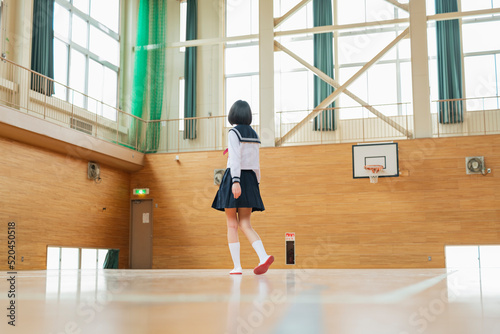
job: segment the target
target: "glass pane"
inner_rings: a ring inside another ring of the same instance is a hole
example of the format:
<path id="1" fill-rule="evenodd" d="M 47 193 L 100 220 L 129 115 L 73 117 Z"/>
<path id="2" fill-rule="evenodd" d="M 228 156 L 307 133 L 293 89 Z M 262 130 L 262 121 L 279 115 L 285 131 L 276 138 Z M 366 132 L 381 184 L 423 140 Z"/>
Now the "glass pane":
<path id="1" fill-rule="evenodd" d="M 73 0 L 73 5 L 81 11 L 88 15 L 89 12 L 89 0 Z M 110 0 L 106 0 L 104 1 L 109 1 Z M 104 0 L 101 0 L 99 1 L 103 1 Z"/>
<path id="2" fill-rule="evenodd" d="M 496 297 L 496 301 L 500 295 L 500 284 L 498 284 L 498 280 L 500 267 L 500 246 L 496 245 L 490 245 L 486 246 L 479 246 L 480 254 L 481 279 L 481 286 L 483 294 L 488 298 Z"/>
<path id="3" fill-rule="evenodd" d="M 426 11 L 427 15 L 434 15 L 436 13 L 435 8 L 435 0 L 426 0 Z"/>
<path id="4" fill-rule="evenodd" d="M 81 269 L 96 269 L 97 267 L 97 250 L 95 249 L 82 249 L 82 254 Z"/>
<path id="5" fill-rule="evenodd" d="M 279 97 L 281 104 L 282 110 L 296 111 L 297 110 L 306 110 L 309 108 L 308 97 L 309 97 L 307 71 L 302 71 L 300 72 L 290 72 L 281 74 L 281 93 Z"/>
<path id="6" fill-rule="evenodd" d="M 61 269 L 79 269 L 79 249 L 77 248 L 62 248 L 61 263 Z"/>
<path id="7" fill-rule="evenodd" d="M 48 247 L 47 252 L 47 270 L 58 269 L 59 269 L 59 264 L 60 248 L 58 247 Z"/>
<path id="8" fill-rule="evenodd" d="M 431 57 L 437 57 L 437 41 L 436 28 L 437 27 L 433 26 L 432 27 L 428 27 L 427 31 L 427 35 L 428 41 L 427 39 L 428 52 L 428 56 Z"/>
<path id="9" fill-rule="evenodd" d="M 490 0 L 461 0 L 461 5 L 462 11 L 469 11 L 483 9 L 487 9 L 492 8 L 492 1 Z"/>
<path id="10" fill-rule="evenodd" d="M 228 114 L 230 108 L 236 100 L 243 100 L 247 101 L 250 105 L 253 114 L 258 113 L 259 106 L 258 95 L 258 81 L 259 75 L 255 75 L 253 76 L 249 76 L 230 78 L 226 78 L 226 114 Z M 254 116 L 252 122 L 253 125 L 258 124 L 258 117 Z M 229 126 L 229 123 L 226 124 Z"/>
<path id="11" fill-rule="evenodd" d="M 242 47 L 226 48 L 226 74 L 250 73 L 259 71 L 259 61 L 258 46 L 250 46 L 246 47 Z"/>
<path id="12" fill-rule="evenodd" d="M 104 83 L 103 102 L 111 106 L 116 107 L 117 103 L 117 73 L 110 68 L 104 67 Z"/>
<path id="13" fill-rule="evenodd" d="M 485 97 L 497 96 L 497 87 L 495 69 L 495 55 L 486 55 L 484 56 L 464 57 L 466 98 Z M 473 99 L 467 101 L 467 110 L 475 110 L 492 109 L 497 108 L 496 99 Z"/>
<path id="14" fill-rule="evenodd" d="M 88 25 L 86 21 L 74 14 L 73 13 L 72 19 L 73 17 L 72 26 L 72 41 L 85 48 L 87 48 L 88 36 Z"/>
<path id="15" fill-rule="evenodd" d="M 312 39 L 308 40 L 303 40 L 297 41 L 283 42 L 284 46 L 304 60 L 310 64 L 314 64 L 314 53 L 313 40 Z M 301 64 L 290 56 L 284 52 L 276 52 L 277 58 L 277 67 L 282 71 L 290 71 L 296 69 L 304 69 L 304 65 Z"/>
<path id="16" fill-rule="evenodd" d="M 430 93 L 431 101 L 435 101 L 439 99 L 438 84 L 437 63 L 437 59 L 434 58 L 429 60 L 429 75 L 430 89 Z"/>
<path id="17" fill-rule="evenodd" d="M 480 260 L 481 268 L 500 268 L 500 246 L 497 246 L 493 245 L 491 246 L 480 246 Z"/>
<path id="18" fill-rule="evenodd" d="M 116 66 L 119 66 L 119 44 L 116 40 L 95 27 L 91 26 L 90 31 L 90 51 L 107 61 Z"/>
<path id="19" fill-rule="evenodd" d="M 295 13 L 288 19 L 281 24 L 278 29 L 283 31 L 290 30 L 298 29 L 311 28 L 314 26 L 312 16 L 312 1 L 308 4 Z M 297 4 L 297 1 L 287 1 L 293 3 L 292 7 Z M 284 14 L 287 12 L 283 13 Z"/>
<path id="20" fill-rule="evenodd" d="M 411 63 L 409 62 L 405 62 L 400 64 L 400 73 L 401 79 L 400 77 L 401 87 L 401 102 L 405 103 L 406 102 L 412 102 L 412 82 Z M 408 110 L 409 113 L 412 110 Z"/>
<path id="21" fill-rule="evenodd" d="M 402 39 L 397 45 L 400 59 L 410 59 L 411 57 L 411 51 L 410 40 L 408 39 Z M 399 34 L 402 32 L 401 31 L 397 33 Z"/>
<path id="22" fill-rule="evenodd" d="M 98 21 L 115 32 L 119 33 L 119 23 L 120 5 L 119 0 L 92 0 L 91 5 L 91 16 Z"/>
<path id="23" fill-rule="evenodd" d="M 105 258 L 108 252 L 108 250 L 106 249 L 98 249 L 98 269 L 102 269 L 104 265 Z"/>
<path id="24" fill-rule="evenodd" d="M 396 69 L 396 64 L 378 64 L 371 67 L 368 71 L 368 101 L 370 105 L 397 103 L 397 92 Z M 395 106 L 390 110 L 381 110 L 381 108 L 376 108 L 378 109 L 388 116 L 398 115 L 397 114 Z"/>
<path id="25" fill-rule="evenodd" d="M 69 19 L 70 15 L 68 10 L 65 9 L 61 6 L 56 3 L 54 5 L 54 33 L 60 37 L 67 41 L 69 37 Z"/>
<path id="26" fill-rule="evenodd" d="M 258 13 L 259 12 L 255 13 L 255 4 L 258 0 L 241 0 L 237 1 L 227 1 L 226 4 L 227 32 L 227 36 L 236 36 L 247 35 L 258 32 Z"/>
<path id="27" fill-rule="evenodd" d="M 479 268 L 478 251 L 478 246 L 445 246 L 446 268 Z"/>
<path id="28" fill-rule="evenodd" d="M 187 6 L 187 1 L 184 1 L 180 3 L 180 39 L 178 39 L 182 42 L 186 42 L 186 26 Z M 185 47 L 180 48 L 180 52 L 185 52 Z"/>
<path id="29" fill-rule="evenodd" d="M 489 22 L 475 23 L 463 24 L 462 28 L 463 38 L 463 49 L 464 53 L 496 50 L 500 49 L 500 41 L 496 38 L 491 38 L 491 31 L 500 31 L 500 22 Z"/>
<path id="30" fill-rule="evenodd" d="M 259 5 L 259 0 L 251 0 L 251 34 L 258 34 L 259 32 L 259 10 L 258 3 Z"/>
<path id="31" fill-rule="evenodd" d="M 388 32 L 384 33 L 362 34 L 357 35 L 343 36 L 339 37 L 339 60 L 341 64 L 352 63 L 367 62 L 375 56 L 391 42 L 393 41 L 396 36 L 394 32 Z M 396 58 L 396 48 L 393 48 L 385 54 L 383 58 L 384 60 Z"/>
<path id="32" fill-rule="evenodd" d="M 179 81 L 179 119 L 181 120 L 184 119 L 184 110 L 185 86 L 185 82 L 183 78 L 180 78 Z M 180 120 L 179 124 L 179 131 L 184 131 L 184 122 Z"/>
<path id="33" fill-rule="evenodd" d="M 70 74 L 70 87 L 78 92 L 73 93 L 72 99 L 74 104 L 81 107 L 84 107 L 84 97 L 81 93 L 85 93 L 85 84 L 86 62 L 86 57 L 81 53 L 73 49 L 71 49 L 70 55 L 71 59 Z"/>
<path id="34" fill-rule="evenodd" d="M 338 24 L 345 24 L 365 22 L 365 0 L 338 0 Z"/>
<path id="35" fill-rule="evenodd" d="M 60 83 L 67 86 L 68 62 L 68 46 L 64 43 L 57 39 L 54 39 L 54 77 L 55 81 Z M 66 100 L 67 88 L 58 85 L 55 90 L 54 96 L 62 100 Z"/>
<path id="36" fill-rule="evenodd" d="M 117 104 L 117 72 L 114 71 L 104 66 L 104 78 L 103 83 L 104 81 L 103 88 L 104 88 L 103 95 L 103 102 L 108 105 L 116 108 Z M 106 106 L 104 106 L 103 111 L 103 116 L 107 118 L 112 120 L 116 120 L 116 110 Z"/>
<path id="37" fill-rule="evenodd" d="M 378 21 L 389 20 L 394 19 L 395 9 L 396 7 L 384 0 L 370 0 L 366 2 L 366 22 Z"/>
<path id="38" fill-rule="evenodd" d="M 91 111 L 98 114 L 102 114 L 102 105 L 100 102 L 103 98 L 103 80 L 104 72 L 103 65 L 94 61 L 95 60 L 89 60 L 89 74 L 88 83 L 89 81 L 88 90 L 88 94 L 91 98 L 89 99 L 88 108 Z"/>

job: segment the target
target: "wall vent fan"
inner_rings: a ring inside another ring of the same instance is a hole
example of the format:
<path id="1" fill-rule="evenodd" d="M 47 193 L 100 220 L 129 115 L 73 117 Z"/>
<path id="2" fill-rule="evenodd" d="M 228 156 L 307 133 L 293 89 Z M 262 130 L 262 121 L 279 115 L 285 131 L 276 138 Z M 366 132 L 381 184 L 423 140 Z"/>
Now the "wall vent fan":
<path id="1" fill-rule="evenodd" d="M 88 179 L 94 180 L 96 183 L 101 181 L 100 174 L 100 167 L 98 163 L 92 162 L 88 162 Z"/>
<path id="2" fill-rule="evenodd" d="M 466 160 L 466 173 L 469 174 L 484 174 L 485 171 L 484 158 L 483 156 L 477 156 L 475 157 L 467 157 Z"/>
<path id="3" fill-rule="evenodd" d="M 225 171 L 225 169 L 214 169 L 214 185 L 220 185 L 222 181 L 223 176 Z"/>

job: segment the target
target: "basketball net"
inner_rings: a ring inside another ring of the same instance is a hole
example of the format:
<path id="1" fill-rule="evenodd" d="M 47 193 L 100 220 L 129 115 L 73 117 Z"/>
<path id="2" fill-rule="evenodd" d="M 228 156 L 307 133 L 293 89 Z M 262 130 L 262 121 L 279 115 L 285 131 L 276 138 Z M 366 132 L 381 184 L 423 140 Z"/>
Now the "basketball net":
<path id="1" fill-rule="evenodd" d="M 378 183 L 378 174 L 384 167 L 381 165 L 367 165 L 363 167 L 366 168 L 364 169 L 371 171 L 371 173 L 369 172 L 370 183 Z"/>

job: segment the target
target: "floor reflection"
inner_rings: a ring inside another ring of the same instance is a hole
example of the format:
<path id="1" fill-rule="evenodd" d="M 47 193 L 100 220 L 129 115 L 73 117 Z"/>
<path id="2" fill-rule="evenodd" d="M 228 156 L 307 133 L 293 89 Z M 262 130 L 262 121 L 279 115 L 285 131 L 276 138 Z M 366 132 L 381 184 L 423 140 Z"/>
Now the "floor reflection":
<path id="1" fill-rule="evenodd" d="M 15 333 L 104 333 L 108 334 L 149 333 L 279 334 L 284 333 L 415 334 L 428 333 L 480 334 L 500 333 L 500 268 L 489 268 L 481 270 L 414 269 L 410 270 L 271 270 L 260 277 L 247 270 L 242 276 L 229 276 L 226 270 L 152 270 L 30 271 L 18 273 L 18 315 Z M 7 273 L 0 273 L 0 289 L 7 291 Z M 5 321 L 0 323 L 0 334 L 13 332 Z M 0 296 L 0 306 L 8 302 L 7 295 L 3 292 Z"/>

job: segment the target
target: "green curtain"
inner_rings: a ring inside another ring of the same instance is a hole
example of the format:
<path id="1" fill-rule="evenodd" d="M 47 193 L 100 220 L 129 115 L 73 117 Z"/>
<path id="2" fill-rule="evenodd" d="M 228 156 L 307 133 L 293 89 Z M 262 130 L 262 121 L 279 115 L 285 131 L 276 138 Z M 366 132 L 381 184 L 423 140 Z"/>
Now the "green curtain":
<path id="1" fill-rule="evenodd" d="M 459 24 L 459 20 L 455 19 L 436 22 L 437 46 L 438 81 L 439 93 L 439 100 L 462 99 L 462 70 L 461 47 Z M 463 104 L 461 100 L 459 101 L 452 101 L 440 102 L 439 107 L 439 122 L 443 124 L 458 123 L 463 122 Z M 435 0 L 436 13 L 445 13 L 458 11 L 457 0 Z"/>
<path id="2" fill-rule="evenodd" d="M 33 7 L 32 43 L 31 68 L 32 70 L 52 79 L 54 79 L 54 51 L 53 45 L 54 33 L 53 29 L 54 13 L 54 0 L 34 0 Z M 37 75 L 32 74 L 31 89 L 43 94 L 50 96 L 54 93 L 54 86 L 53 82 Z"/>
<path id="3" fill-rule="evenodd" d="M 187 47 L 185 53 L 184 76 L 185 89 L 184 104 L 184 116 L 185 120 L 184 129 L 184 139 L 196 139 L 197 134 L 196 131 L 196 120 L 185 119 L 187 118 L 196 117 L 196 105 L 197 67 L 197 47 Z M 187 0 L 186 34 L 186 40 L 193 40 L 197 39 L 197 0 Z"/>
<path id="4" fill-rule="evenodd" d="M 137 45 L 135 49 L 135 57 L 134 78 L 132 100 L 132 114 L 143 119 L 152 121 L 161 119 L 161 115 L 163 106 L 163 98 L 165 70 L 166 13 L 167 4 L 165 0 L 141 0 L 139 10 L 137 41 Z M 148 152 L 156 152 L 159 146 L 160 130 L 160 122 L 149 122 L 146 129 L 139 124 L 138 130 L 134 121 L 131 127 L 131 132 L 135 138 L 134 134 L 138 133 L 138 140 L 141 144 L 139 149 Z"/>
<path id="5" fill-rule="evenodd" d="M 118 269 L 119 259 L 119 249 L 109 249 L 106 255 L 103 265 L 103 269 Z"/>
<path id="6" fill-rule="evenodd" d="M 333 33 L 314 34 L 314 66 L 316 67 L 332 78 L 334 78 L 333 49 Z M 332 0 L 313 0 L 313 22 L 315 27 L 318 26 L 332 25 Z M 329 131 L 336 130 L 335 115 L 335 110 L 326 110 L 314 119 L 314 130 Z M 318 76 L 314 76 L 314 105 L 317 106 L 334 91 L 333 87 L 319 78 Z M 332 108 L 336 105 L 332 103 L 328 108 Z"/>

